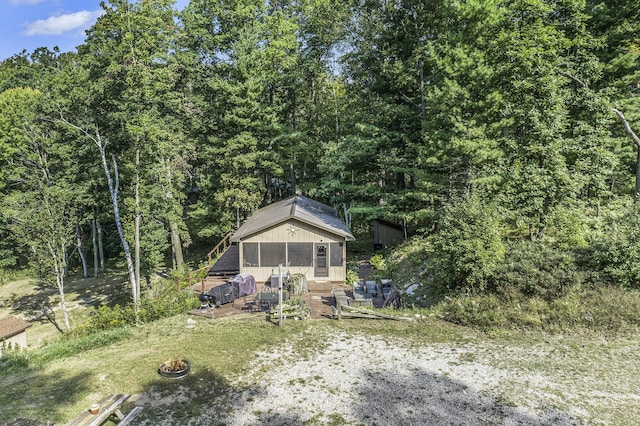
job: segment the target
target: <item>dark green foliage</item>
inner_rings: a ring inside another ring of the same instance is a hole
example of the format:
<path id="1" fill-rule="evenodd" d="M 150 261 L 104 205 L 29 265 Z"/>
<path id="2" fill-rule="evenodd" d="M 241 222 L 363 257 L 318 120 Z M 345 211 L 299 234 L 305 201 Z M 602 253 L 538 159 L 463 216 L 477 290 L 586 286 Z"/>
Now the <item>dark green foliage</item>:
<path id="1" fill-rule="evenodd" d="M 468 290 L 476 292 L 481 291 L 486 287 L 487 282 L 503 259 L 505 250 L 502 241 L 502 224 L 495 206 L 485 203 L 475 196 L 467 199 L 462 199 L 445 207 L 438 223 L 438 230 L 430 240 L 432 244 L 430 248 L 431 254 L 428 265 L 434 287 L 441 292 Z"/>
<path id="2" fill-rule="evenodd" d="M 505 244 L 505 258 L 495 269 L 490 279 L 491 287 L 496 293 L 506 295 L 515 292 L 526 297 L 538 297 L 547 301 L 561 297 L 581 282 L 582 275 L 577 266 L 575 257 L 570 249 L 558 248 L 542 241 L 516 240 Z"/>
<path id="3" fill-rule="evenodd" d="M 597 273 L 597 279 L 609 284 L 622 286 L 629 288 L 640 289 L 640 248 L 640 207 L 637 203 L 627 207 L 623 207 L 605 219 L 605 223 L 594 242 L 588 249 L 584 250 L 582 260 L 585 267 Z"/>

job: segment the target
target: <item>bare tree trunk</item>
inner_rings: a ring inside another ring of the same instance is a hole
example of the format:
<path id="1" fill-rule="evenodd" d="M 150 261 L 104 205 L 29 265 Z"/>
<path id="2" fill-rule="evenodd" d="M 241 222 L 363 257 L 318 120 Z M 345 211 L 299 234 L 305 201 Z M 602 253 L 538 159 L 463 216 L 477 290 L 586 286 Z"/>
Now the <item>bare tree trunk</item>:
<path id="1" fill-rule="evenodd" d="M 49 252 L 52 258 L 56 277 L 56 285 L 58 289 L 61 301 L 60 300 L 60 305 L 63 316 L 66 331 L 68 332 L 71 330 L 68 312 L 66 305 L 64 288 L 65 250 L 66 245 L 64 241 L 60 242 L 60 251 L 58 252 L 55 248 L 52 242 L 48 242 L 47 245 Z"/>
<path id="2" fill-rule="evenodd" d="M 181 243 L 178 226 L 175 221 L 170 221 L 170 230 L 173 255 L 173 258 L 175 263 L 175 267 L 178 268 L 184 263 Z"/>
<path id="3" fill-rule="evenodd" d="M 94 217 L 91 222 L 92 242 L 93 257 L 93 261 L 94 277 L 98 277 L 99 269 L 99 260 L 97 240 L 97 233 L 96 218 Z M 94 211 L 95 213 L 95 208 Z"/>
<path id="4" fill-rule="evenodd" d="M 102 142 L 98 128 L 95 129 L 95 136 L 93 136 L 83 129 L 78 126 L 73 124 L 68 121 L 61 115 L 61 120 L 66 124 L 82 132 L 95 143 L 99 150 L 101 160 L 107 181 L 112 203 L 117 230 L 120 237 L 124 252 L 127 266 L 130 284 L 132 288 L 133 304 L 139 306 L 139 299 L 136 290 L 136 286 L 135 273 L 130 248 L 124 232 L 120 215 L 118 199 L 118 194 L 119 178 L 115 156 L 112 156 L 114 171 L 115 183 L 112 179 L 110 170 L 107 162 L 105 148 L 107 143 Z"/>
<path id="5" fill-rule="evenodd" d="M 101 272 L 104 273 L 105 271 L 105 263 L 104 248 L 102 236 L 103 234 L 101 223 L 98 217 L 98 214 L 96 214 L 96 220 L 95 218 L 97 235 L 98 244 L 99 266 Z M 96 212 L 98 213 L 99 211 L 97 208 Z"/>
<path id="6" fill-rule="evenodd" d="M 183 257 L 182 248 L 178 225 L 176 221 L 172 219 L 170 213 L 169 221 L 172 252 L 172 257 L 174 269 L 181 267 L 184 262 Z M 173 204 L 173 189 L 171 168 L 165 158 L 162 159 L 162 164 L 165 170 L 166 175 L 167 187 L 165 194 L 166 199 L 171 208 Z"/>
<path id="7" fill-rule="evenodd" d="M 637 156 L 636 166 L 635 187 L 635 192 L 634 197 L 637 201 L 640 194 L 640 139 L 632 129 L 629 123 L 622 112 L 612 107 L 612 111 L 619 116 L 622 121 L 626 131 L 631 137 L 635 143 L 638 151 Z"/>
<path id="8" fill-rule="evenodd" d="M 104 170 L 107 180 L 112 202 L 117 230 L 120 237 L 124 252 L 129 276 L 129 280 L 132 290 L 133 303 L 138 306 L 139 300 L 136 290 L 136 286 L 135 273 L 130 248 L 124 232 L 120 215 L 118 199 L 118 193 L 119 177 L 115 157 L 112 157 L 115 182 L 112 180 L 111 173 L 108 166 L 106 158 L 105 148 L 101 141 L 99 133 L 96 129 L 96 137 L 95 141 L 99 149 L 100 154 Z"/>
<path id="9" fill-rule="evenodd" d="M 79 257 L 80 257 L 83 269 L 83 277 L 86 278 L 88 277 L 88 267 L 85 254 L 84 255 L 83 247 L 80 230 L 80 227 L 77 223 L 75 227 L 76 233 L 76 245 Z"/>
<path id="10" fill-rule="evenodd" d="M 140 206 L 140 153 L 139 146 L 136 146 L 136 173 L 135 196 L 135 204 L 136 212 L 135 217 L 134 246 L 135 278 L 135 292 L 139 300 L 140 296 L 140 227 L 141 223 Z"/>

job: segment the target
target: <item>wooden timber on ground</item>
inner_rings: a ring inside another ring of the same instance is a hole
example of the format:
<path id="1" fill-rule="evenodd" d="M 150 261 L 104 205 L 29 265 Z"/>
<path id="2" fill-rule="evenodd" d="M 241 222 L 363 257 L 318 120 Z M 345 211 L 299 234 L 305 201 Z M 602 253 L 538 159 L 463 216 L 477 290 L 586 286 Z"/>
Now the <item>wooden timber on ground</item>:
<path id="1" fill-rule="evenodd" d="M 339 307 L 334 309 L 334 318 L 339 319 L 355 318 L 374 319 L 386 319 L 404 321 L 412 321 L 414 318 L 403 317 L 390 315 L 375 311 L 364 309 L 358 307 L 350 306 L 342 303 Z"/>

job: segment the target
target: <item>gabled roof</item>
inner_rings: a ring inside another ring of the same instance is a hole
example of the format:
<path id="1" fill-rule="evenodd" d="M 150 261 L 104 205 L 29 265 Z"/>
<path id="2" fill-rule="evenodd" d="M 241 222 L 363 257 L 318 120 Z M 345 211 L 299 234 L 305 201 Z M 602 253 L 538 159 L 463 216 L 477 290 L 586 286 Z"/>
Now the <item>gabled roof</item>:
<path id="1" fill-rule="evenodd" d="M 22 332 L 33 324 L 16 317 L 11 316 L 6 318 L 0 319 L 0 339 L 10 338 Z"/>
<path id="2" fill-rule="evenodd" d="M 243 239 L 260 232 L 268 228 L 291 219 L 295 219 L 326 231 L 343 237 L 348 241 L 356 240 L 346 225 L 337 215 L 336 210 L 331 207 L 306 197 L 298 195 L 267 206 L 256 211 L 236 232 L 231 238 L 231 242 L 237 242 Z"/>

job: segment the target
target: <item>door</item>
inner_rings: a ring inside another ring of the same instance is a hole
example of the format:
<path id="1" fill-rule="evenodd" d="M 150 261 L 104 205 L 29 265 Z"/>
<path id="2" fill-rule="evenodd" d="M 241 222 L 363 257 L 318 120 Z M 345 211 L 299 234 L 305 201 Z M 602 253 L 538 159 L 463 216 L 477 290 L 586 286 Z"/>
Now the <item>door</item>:
<path id="1" fill-rule="evenodd" d="M 315 243 L 315 264 L 314 273 L 315 277 L 329 277 L 328 258 L 328 243 Z"/>

